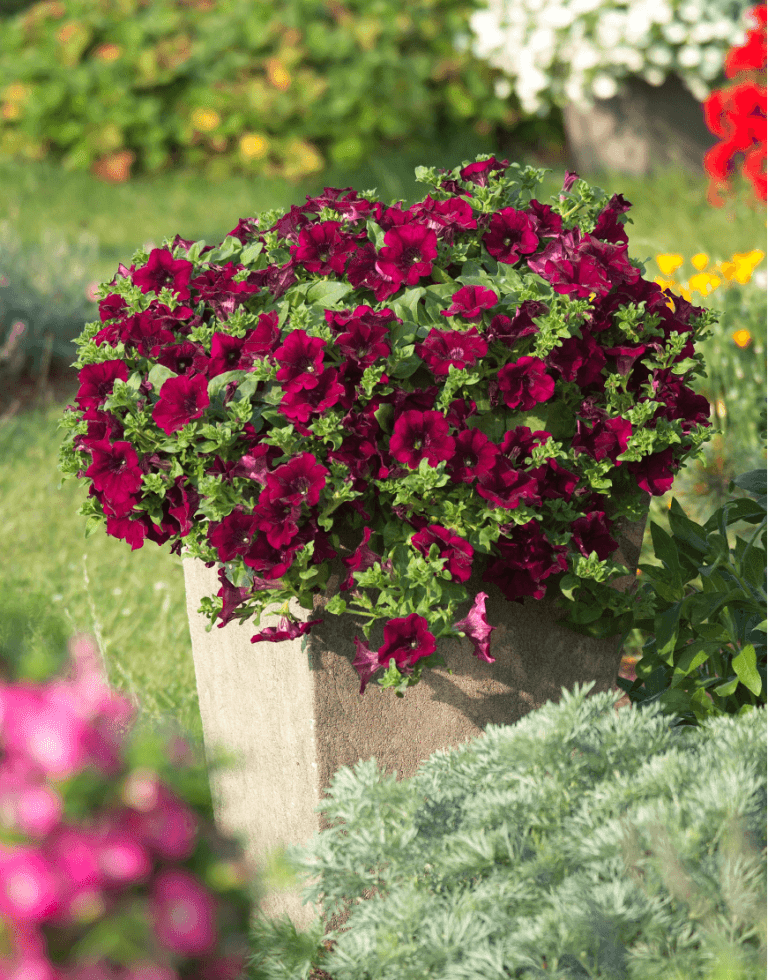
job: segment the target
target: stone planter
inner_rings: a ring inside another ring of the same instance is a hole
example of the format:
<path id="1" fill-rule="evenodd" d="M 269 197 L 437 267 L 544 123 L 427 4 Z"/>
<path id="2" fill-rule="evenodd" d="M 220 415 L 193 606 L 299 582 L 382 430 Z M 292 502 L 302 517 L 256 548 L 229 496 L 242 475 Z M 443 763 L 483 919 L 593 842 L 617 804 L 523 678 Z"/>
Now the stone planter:
<path id="1" fill-rule="evenodd" d="M 408 778 L 438 749 L 452 748 L 482 735 L 487 724 L 508 725 L 580 682 L 596 680 L 595 692 L 613 689 L 621 662 L 619 636 L 596 641 L 559 626 L 552 600 L 508 602 L 496 585 L 480 581 L 486 558 L 479 555 L 466 588 L 470 596 L 485 590 L 488 623 L 498 627 L 490 641 L 495 663 L 484 663 L 473 656 L 468 638 L 443 638 L 438 645 L 453 673 L 441 668 L 427 670 L 418 684 L 398 699 L 392 689 L 382 690 L 373 683 L 359 696 L 359 676 L 353 666 L 355 634 L 363 640 L 362 619 L 353 614 L 329 615 L 303 639 L 251 644 L 255 625 L 234 623 L 206 632 L 207 619 L 197 612 L 202 597 L 218 592 L 217 572 L 196 559 L 183 558 L 187 606 L 206 753 L 224 748 L 240 760 L 237 765 L 212 773 L 212 795 L 219 829 L 245 840 L 247 856 L 255 868 L 263 866 L 266 855 L 288 844 L 306 845 L 326 824 L 316 810 L 336 769 L 372 758 L 399 778 Z M 616 582 L 616 588 L 633 588 L 645 522 L 616 522 L 613 533 L 620 545 L 615 557 L 634 572 Z M 301 904 L 301 890 L 274 893 L 262 902 L 261 911 L 272 918 L 286 912 L 298 928 L 306 928 L 320 910 Z M 314 596 L 315 614 L 291 600 L 290 610 L 304 621 L 316 617 L 349 573 L 338 556 L 333 562 L 326 594 Z M 339 532 L 345 557 L 359 544 L 363 531 L 342 526 Z M 382 646 L 384 621 L 377 621 L 371 630 L 370 645 Z M 279 624 L 278 616 L 264 614 L 259 629 Z M 458 609 L 457 620 L 469 613 L 471 598 Z M 347 916 L 326 923 L 328 928 L 338 928 Z"/>
<path id="2" fill-rule="evenodd" d="M 571 105 L 564 106 L 563 115 L 570 163 L 581 175 L 602 170 L 612 170 L 635 176 L 647 176 L 655 170 L 678 166 L 702 178 L 705 174 L 703 162 L 704 153 L 719 141 L 705 126 L 703 107 L 692 95 L 677 76 L 670 74 L 661 86 L 653 86 L 639 78 L 631 77 L 626 80 L 626 91 L 610 99 L 597 101 L 591 110 Z"/>

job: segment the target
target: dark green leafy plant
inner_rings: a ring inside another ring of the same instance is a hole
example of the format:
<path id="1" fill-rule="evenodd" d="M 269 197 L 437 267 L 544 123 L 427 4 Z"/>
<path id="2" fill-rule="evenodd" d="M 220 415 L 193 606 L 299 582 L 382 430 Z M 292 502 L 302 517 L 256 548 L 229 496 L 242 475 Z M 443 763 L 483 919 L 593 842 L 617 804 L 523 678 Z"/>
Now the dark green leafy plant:
<path id="1" fill-rule="evenodd" d="M 638 591 L 633 627 L 649 635 L 636 668 L 637 678 L 633 683 L 618 677 L 617 682 L 634 704 L 645 705 L 658 701 L 664 710 L 679 716 L 683 725 L 697 725 L 711 715 L 744 713 L 766 702 L 766 476 L 764 468 L 738 476 L 729 488 L 739 487 L 754 496 L 728 500 L 702 526 L 689 518 L 674 497 L 669 512 L 670 534 L 653 521 L 650 525 L 655 554 L 661 565 L 640 563 L 645 582 Z M 732 547 L 727 530 L 739 521 L 756 527 L 749 538 L 737 536 Z"/>

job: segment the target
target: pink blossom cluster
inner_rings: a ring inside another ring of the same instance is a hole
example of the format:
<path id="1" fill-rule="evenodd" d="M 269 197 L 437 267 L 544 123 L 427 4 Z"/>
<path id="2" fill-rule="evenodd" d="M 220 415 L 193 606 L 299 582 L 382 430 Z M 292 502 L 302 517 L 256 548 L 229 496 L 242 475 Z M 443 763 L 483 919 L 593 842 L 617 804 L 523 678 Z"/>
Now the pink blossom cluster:
<path id="1" fill-rule="evenodd" d="M 111 692 L 103 680 L 97 649 L 89 636 L 74 636 L 68 648 L 75 659 L 73 676 L 37 684 L 25 681 L 0 685 L 0 980 L 179 980 L 180 976 L 210 980 L 234 980 L 242 971 L 246 949 L 244 936 L 233 929 L 227 904 L 202 883 L 188 862 L 198 845 L 202 828 L 193 810 L 149 769 L 126 767 L 122 734 L 135 712 L 128 699 Z M 135 962 L 126 965 L 72 954 L 94 928 L 113 919 L 117 930 L 127 912 L 146 924 L 146 941 Z M 85 803 L 76 784 L 86 773 L 104 781 L 98 804 Z M 178 740 L 170 748 L 176 766 L 189 760 L 187 745 Z M 74 819 L 84 807 L 92 812 Z"/>
<path id="2" fill-rule="evenodd" d="M 549 579 L 566 571 L 568 553 L 607 559 L 617 548 L 604 496 L 592 490 L 578 463 L 607 459 L 627 473 L 634 494 L 661 495 L 670 488 L 685 445 L 667 447 L 636 461 L 621 461 L 634 429 L 630 420 L 607 411 L 606 377 L 617 374 L 635 403 L 659 402 L 645 429 L 665 420 L 681 423 L 683 435 L 709 423 L 710 403 L 691 389 L 675 364 L 693 356 L 693 318 L 704 312 L 645 279 L 627 257 L 628 239 L 620 217 L 631 205 L 616 193 L 602 209 L 591 232 L 564 227 L 562 215 L 533 198 L 527 205 L 484 212 L 473 196 L 507 170 L 508 162 L 490 158 L 462 167 L 459 180 L 443 178 L 439 188 L 446 198 L 389 206 L 331 187 L 262 230 L 255 219 L 242 219 L 230 234 L 245 245 L 277 236 L 287 260 L 255 271 L 234 262 L 204 270 L 182 256 L 195 244 L 176 236 L 170 248 L 153 249 L 144 267 L 119 267 L 119 274 L 147 294 L 169 287 L 179 299 L 173 310 L 155 298 L 138 313 L 115 291 L 99 303 L 102 326 L 92 339 L 98 346 L 122 347 L 126 354 L 83 366 L 76 403 L 87 430 L 74 443 L 91 461 L 77 474 L 92 481 L 88 492 L 103 508 L 107 532 L 138 548 L 148 539 L 180 553 L 181 539 L 202 522 L 199 482 L 188 473 L 167 477 L 161 515 L 151 516 L 142 501 L 143 476 L 171 471 L 173 454 L 142 450 L 124 433 L 124 417 L 103 407 L 116 381 L 141 372 L 138 409 L 149 411 L 157 429 L 169 436 L 209 416 L 209 381 L 225 371 L 250 372 L 267 360 L 282 393 L 276 408 L 299 436 L 312 438 L 312 424 L 330 410 L 343 413 L 341 445 L 322 456 L 316 448 L 289 457 L 246 422 L 234 446 L 207 459 L 205 473 L 228 482 L 244 478 L 252 488 L 224 519 L 208 521 L 206 539 L 221 564 L 239 558 L 255 573 L 251 587 L 235 587 L 220 570 L 221 627 L 258 591 L 278 587 L 300 549 L 314 541 L 313 564 L 336 557 L 329 534 L 317 524 L 332 461 L 349 469 L 346 480 L 359 495 L 418 468 L 423 458 L 433 467 L 444 461 L 451 487 L 469 487 L 492 508 L 543 507 L 558 499 L 577 505 L 582 516 L 570 523 L 571 545 L 553 544 L 544 522 L 508 523 L 484 574 L 512 601 L 544 597 Z M 457 288 L 441 315 L 449 319 L 444 329 L 434 325 L 414 347 L 422 374 L 435 383 L 412 390 L 394 384 L 384 368 L 393 351 L 391 334 L 403 322 L 387 304 L 410 288 L 438 284 L 461 274 L 451 252 L 465 244 L 485 259 L 544 282 L 554 294 L 591 302 L 581 329 L 542 357 L 520 351 L 541 329 L 535 321 L 551 311 L 546 299 L 527 299 L 511 310 L 501 290 L 471 284 Z M 469 421 L 480 412 L 472 397 L 456 397 L 444 412 L 434 405 L 451 367 L 484 369 L 491 412 L 545 409 L 575 385 L 580 391 L 574 436 L 561 447 L 575 456 L 571 469 L 554 458 L 533 466 L 530 450 L 551 438 L 551 432 L 518 424 L 495 443 Z M 323 311 L 333 342 L 280 322 L 278 300 L 296 284 L 327 279 L 348 283 L 356 300 L 345 309 Z M 377 651 L 358 641 L 356 661 L 363 691 L 368 678 L 392 659 L 406 672 L 435 646 L 425 618 L 415 614 L 387 622 L 384 647 Z M 418 531 L 411 543 L 425 556 L 436 543 L 454 582 L 468 581 L 475 551 L 462 536 L 402 505 L 389 511 Z M 375 492 L 371 513 L 359 498 L 343 503 L 337 516 L 361 515 L 367 527 L 342 590 L 353 587 L 353 573 L 386 562 L 366 544 L 383 519 Z M 659 328 L 630 343 L 614 324 L 621 307 L 645 303 L 645 316 L 659 317 Z M 482 592 L 467 619 L 454 625 L 472 639 L 475 656 L 492 662 Z M 302 624 L 286 620 L 253 636 L 253 641 L 275 641 L 309 632 L 318 620 Z M 643 361 L 663 349 L 674 333 L 688 338 L 674 364 L 653 370 Z M 363 399 L 360 383 L 365 370 L 380 364 L 388 392 Z M 253 313 L 255 322 L 238 337 L 227 331 L 227 321 L 238 307 Z M 146 374 L 157 363 L 175 374 L 154 392 Z M 215 325 L 210 344 L 189 339 L 200 325 Z M 383 408 L 393 411 L 392 434 L 384 432 L 376 414 Z M 567 193 L 578 177 L 568 172 L 562 189 Z M 261 380 L 251 401 L 258 402 L 268 383 Z M 317 213 L 331 209 L 339 220 L 320 220 Z M 380 229 L 380 248 L 371 239 L 370 224 Z M 227 389 L 224 405 L 237 389 L 236 380 Z"/>

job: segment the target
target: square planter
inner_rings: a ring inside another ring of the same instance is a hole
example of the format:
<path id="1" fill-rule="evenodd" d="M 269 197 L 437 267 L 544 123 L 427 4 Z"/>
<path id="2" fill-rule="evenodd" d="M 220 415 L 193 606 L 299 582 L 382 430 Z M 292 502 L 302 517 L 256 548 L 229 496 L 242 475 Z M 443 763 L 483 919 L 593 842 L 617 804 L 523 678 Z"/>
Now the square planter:
<path id="1" fill-rule="evenodd" d="M 639 78 L 627 78 L 625 91 L 608 100 L 597 100 L 591 110 L 570 104 L 562 109 L 569 154 L 576 170 L 585 174 L 608 169 L 635 176 L 647 176 L 655 170 L 678 166 L 697 176 L 704 177 L 703 156 L 718 140 L 705 125 L 703 107 L 693 96 L 676 75 L 669 75 L 661 86 L 654 86 Z"/>
<path id="2" fill-rule="evenodd" d="M 314 614 L 291 599 L 290 610 L 301 621 L 325 616 L 304 638 L 252 644 L 249 640 L 258 630 L 279 624 L 279 617 L 265 613 L 257 630 L 253 621 L 205 630 L 208 620 L 197 611 L 202 597 L 218 592 L 217 569 L 187 556 L 183 561 L 192 647 L 206 752 L 224 749 L 235 754 L 238 764 L 211 774 L 213 803 L 221 831 L 240 836 L 253 867 L 263 866 L 266 855 L 288 844 L 304 846 L 328 824 L 316 811 L 336 770 L 371 758 L 399 779 L 413 777 L 420 764 L 437 750 L 455 747 L 481 736 L 487 724 L 508 725 L 550 700 L 559 701 L 562 688 L 595 679 L 594 692 L 613 689 L 621 661 L 620 637 L 594 640 L 557 624 L 563 614 L 548 597 L 540 601 L 526 598 L 522 604 L 508 601 L 495 584 L 481 582 L 487 558 L 477 553 L 471 577 L 466 586 L 470 598 L 458 609 L 457 620 L 467 615 L 477 592 L 485 591 L 488 623 L 497 627 L 491 637 L 492 664 L 476 659 L 468 638 L 442 638 L 437 645 L 454 674 L 441 667 L 425 671 L 419 684 L 398 698 L 393 689 L 380 690 L 373 679 L 361 697 L 359 676 L 353 665 L 355 635 L 363 640 L 363 619 L 353 614 L 323 614 L 323 608 L 349 574 L 341 559 L 353 554 L 363 533 L 346 525 L 338 529 L 343 551 L 334 559 L 324 595 L 314 595 Z M 633 588 L 646 519 L 632 523 L 619 519 L 612 530 L 620 546 L 614 557 L 633 572 L 615 582 L 615 588 Z M 279 892 L 262 901 L 261 912 L 274 918 L 286 912 L 298 929 L 306 928 L 320 911 L 301 903 L 301 890 Z M 370 648 L 382 646 L 384 619 L 372 624 Z M 345 916 L 326 923 L 327 928 L 339 928 Z"/>

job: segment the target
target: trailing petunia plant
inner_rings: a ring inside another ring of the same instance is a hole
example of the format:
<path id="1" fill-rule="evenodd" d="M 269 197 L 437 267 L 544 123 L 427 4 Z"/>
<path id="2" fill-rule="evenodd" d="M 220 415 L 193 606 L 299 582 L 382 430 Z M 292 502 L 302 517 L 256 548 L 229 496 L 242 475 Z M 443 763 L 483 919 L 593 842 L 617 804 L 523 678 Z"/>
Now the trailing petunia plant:
<path id="1" fill-rule="evenodd" d="M 138 549 L 147 539 L 216 566 L 221 588 L 200 607 L 214 625 L 260 618 L 267 605 L 282 603 L 280 625 L 253 634 L 252 643 L 305 636 L 321 620 L 291 621 L 290 598 L 309 611 L 328 579 L 342 528 L 361 532 L 346 580 L 324 611 L 360 613 L 366 641 L 373 621 L 384 620 L 384 643 L 378 651 L 357 637 L 354 661 L 363 691 L 373 675 L 401 696 L 428 667 L 447 664 L 436 648 L 441 636 L 468 636 L 474 656 L 493 663 L 485 591 L 475 594 L 468 616 L 456 619 L 475 560 L 511 602 L 555 597 L 572 629 L 598 636 L 619 636 L 632 621 L 631 596 L 613 584 L 628 571 L 616 558 L 615 521 L 644 519 L 651 496 L 668 491 L 677 470 L 707 439 L 710 405 L 689 386 L 704 367 L 694 342 L 717 317 L 643 278 L 645 267 L 628 258 L 627 202 L 567 173 L 561 193 L 546 204 L 535 198 L 544 171 L 485 156 L 447 172 L 418 167 L 417 176 L 431 191 L 411 208 L 379 202 L 374 191 L 327 189 L 304 205 L 241 220 L 220 245 L 166 238 L 161 248 L 138 252 L 100 292 L 100 322 L 88 324 L 78 342 L 79 393 L 64 414 L 60 469 L 88 484 L 86 532 L 100 527 Z"/>

